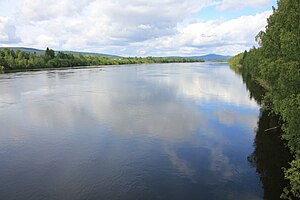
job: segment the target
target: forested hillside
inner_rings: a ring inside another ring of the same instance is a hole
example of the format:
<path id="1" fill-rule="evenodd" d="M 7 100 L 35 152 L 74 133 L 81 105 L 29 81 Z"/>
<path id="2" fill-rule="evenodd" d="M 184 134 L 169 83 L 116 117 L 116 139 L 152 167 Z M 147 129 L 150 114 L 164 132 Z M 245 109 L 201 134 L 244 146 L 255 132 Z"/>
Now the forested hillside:
<path id="1" fill-rule="evenodd" d="M 230 59 L 231 67 L 246 77 L 250 76 L 253 80 L 257 81 L 269 90 L 263 98 L 264 107 L 271 110 L 281 116 L 283 122 L 282 126 L 285 133 L 282 137 L 286 140 L 291 151 L 294 155 L 294 159 L 291 163 L 291 167 L 285 171 L 285 176 L 290 182 L 290 188 L 286 188 L 282 197 L 292 198 L 292 196 L 300 198 L 300 0 L 282 0 L 278 2 L 278 8 L 273 8 L 273 14 L 269 17 L 267 26 L 265 31 L 258 33 L 256 39 L 260 46 L 259 48 L 253 48 Z"/>
<path id="2" fill-rule="evenodd" d="M 80 66 L 115 65 L 129 64 L 160 63 L 167 63 L 190 62 L 203 62 L 203 60 L 194 58 L 176 58 L 154 57 L 149 57 L 143 58 L 139 57 L 115 58 L 111 58 L 100 56 L 92 56 L 76 55 L 69 53 L 55 52 L 51 49 L 47 48 L 43 55 L 39 55 L 35 53 L 27 52 L 19 50 L 16 51 L 8 49 L 0 50 L 0 71 L 8 72 L 14 70 L 32 69 L 49 68 L 71 67 Z"/>
<path id="3" fill-rule="evenodd" d="M 38 55 L 43 55 L 45 54 L 45 50 L 38 49 L 34 48 L 20 47 L 0 47 L 0 50 L 9 49 L 9 50 L 13 50 L 14 52 L 19 51 L 17 50 L 23 51 L 27 53 L 34 53 Z M 69 51 L 60 51 L 60 52 L 68 54 L 78 55 L 89 56 L 98 56 L 112 58 L 120 58 L 120 56 L 113 55 L 107 54 L 97 53 L 91 52 L 87 52 Z"/>

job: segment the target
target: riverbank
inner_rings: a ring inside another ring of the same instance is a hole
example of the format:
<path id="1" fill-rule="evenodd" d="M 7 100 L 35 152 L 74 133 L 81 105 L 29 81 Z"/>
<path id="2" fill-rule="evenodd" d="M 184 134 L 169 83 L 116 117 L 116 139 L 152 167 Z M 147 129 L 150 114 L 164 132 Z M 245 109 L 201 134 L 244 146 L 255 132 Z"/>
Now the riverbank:
<path id="1" fill-rule="evenodd" d="M 285 188 L 281 197 L 288 199 L 300 199 L 300 116 L 300 40 L 300 28 L 299 24 L 300 12 L 296 12 L 300 9 L 300 1 L 280 0 L 277 8 L 273 7 L 273 13 L 268 19 L 268 23 L 265 30 L 259 32 L 255 39 L 259 43 L 259 48 L 255 47 L 238 55 L 231 59 L 232 68 L 238 71 L 244 77 L 249 77 L 262 80 L 270 86 L 270 90 L 262 96 L 263 107 L 280 116 L 282 122 L 281 127 L 284 131 L 281 137 L 283 140 L 287 141 L 287 145 L 290 151 L 293 155 L 293 160 L 290 164 L 290 167 L 285 168 L 285 177 L 289 182 L 290 186 Z"/>
<path id="2" fill-rule="evenodd" d="M 242 76 L 244 81 L 252 94 L 257 92 L 252 90 L 256 90 L 248 86 L 254 83 L 259 85 L 259 87 L 264 89 L 265 91 L 258 96 L 254 97 L 262 104 L 262 108 L 266 110 L 271 113 L 277 114 L 282 122 L 278 125 L 283 131 L 281 136 L 282 140 L 286 141 L 291 153 L 293 154 L 293 159 L 289 167 L 285 167 L 285 178 L 289 181 L 289 185 L 283 190 L 282 198 L 300 198 L 300 169 L 299 128 L 300 124 L 299 120 L 300 112 L 300 97 L 299 93 L 294 93 L 289 86 L 277 80 L 277 84 L 271 84 L 266 80 L 256 74 L 262 74 L 253 67 L 249 67 L 245 61 L 250 52 L 239 54 L 231 59 L 230 62 L 231 69 Z M 285 96 L 286 91 L 292 92 L 292 94 Z M 279 82 L 280 88 L 278 85 Z M 288 70 L 286 73 L 288 74 Z"/>

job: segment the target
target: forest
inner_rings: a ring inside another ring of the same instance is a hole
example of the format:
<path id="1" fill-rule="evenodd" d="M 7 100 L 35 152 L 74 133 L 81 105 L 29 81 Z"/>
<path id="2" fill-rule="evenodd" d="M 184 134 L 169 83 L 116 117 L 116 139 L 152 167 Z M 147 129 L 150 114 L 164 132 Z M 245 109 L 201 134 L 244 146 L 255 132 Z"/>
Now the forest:
<path id="1" fill-rule="evenodd" d="M 282 197 L 287 199 L 300 198 L 300 108 L 300 19 L 300 0 L 280 0 L 277 8 L 273 7 L 273 14 L 269 17 L 267 26 L 265 31 L 260 31 L 256 37 L 259 47 L 254 47 L 248 51 L 238 54 L 230 60 L 231 68 L 240 74 L 245 78 L 250 78 L 268 90 L 262 97 L 263 108 L 272 112 L 280 116 L 282 129 L 285 130 L 281 138 L 287 142 L 288 147 L 294 156 L 290 166 L 285 169 L 285 177 L 289 182 L 290 186 L 284 189 Z"/>
<path id="2" fill-rule="evenodd" d="M 37 55 L 36 53 L 32 53 L 19 50 L 15 51 L 7 48 L 3 50 L 0 50 L 0 71 L 4 72 L 8 72 L 16 70 L 36 69 L 47 68 L 75 67 L 78 66 L 88 66 L 111 65 L 136 64 L 166 63 L 172 63 L 195 62 L 205 62 L 201 59 L 194 58 L 172 57 L 131 57 L 111 58 L 99 56 L 90 56 L 76 55 L 69 53 L 59 52 L 55 52 L 54 50 L 47 48 L 44 55 Z"/>

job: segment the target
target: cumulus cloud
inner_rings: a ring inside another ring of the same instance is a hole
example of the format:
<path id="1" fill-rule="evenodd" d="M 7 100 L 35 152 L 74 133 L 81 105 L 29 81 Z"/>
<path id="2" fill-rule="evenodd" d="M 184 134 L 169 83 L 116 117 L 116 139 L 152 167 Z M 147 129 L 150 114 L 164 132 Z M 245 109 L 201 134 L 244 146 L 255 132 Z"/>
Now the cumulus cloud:
<path id="1" fill-rule="evenodd" d="M 7 17 L 1 17 L 0 15 L 0 42 L 3 43 L 13 43 L 18 41 L 19 40 L 17 36 L 16 35 L 16 28 L 11 20 Z"/>
<path id="2" fill-rule="evenodd" d="M 266 11 L 255 15 L 243 16 L 235 19 L 227 20 L 215 20 L 194 22 L 182 27 L 178 28 L 176 34 L 170 36 L 160 37 L 143 43 L 144 46 L 139 45 L 140 50 L 157 55 L 172 55 L 176 54 L 187 55 L 195 55 L 204 54 L 207 52 L 233 55 L 251 47 L 256 45 L 255 36 L 260 30 L 264 30 L 267 23 L 267 19 L 272 12 L 270 11 Z"/>
<path id="3" fill-rule="evenodd" d="M 59 1 L 53 0 L 24 0 L 21 7 L 19 9 L 20 15 L 23 19 L 31 21 L 35 21 L 48 20 L 52 18 L 62 17 L 67 16 L 73 16 L 77 14 L 81 14 L 82 8 L 83 8 L 91 2 L 91 0 L 63 0 Z"/>
<path id="4" fill-rule="evenodd" d="M 84 38 L 84 41 L 80 40 L 78 41 L 87 45 L 126 45 L 129 43 L 140 42 L 153 38 L 174 34 L 176 31 L 176 25 L 187 17 L 197 12 L 212 3 L 210 0 L 196 1 L 198 0 L 178 0 L 150 1 L 135 0 L 131 1 L 103 0 L 92 0 L 78 1 L 62 0 L 57 3 L 52 0 L 35 0 L 33 1 L 25 0 L 21 9 L 21 18 L 28 20 L 47 32 L 48 36 L 56 36 L 59 34 L 63 47 L 71 47 L 75 38 Z"/>
<path id="5" fill-rule="evenodd" d="M 243 2 L 225 0 L 221 3 L 215 0 L 155 0 L 151 1 L 141 0 L 126 0 L 122 1 L 116 0 L 63 0 L 59 1 L 51 0 L 18 0 L 17 8 L 14 23 L 2 17 L 0 21 L 0 38 L 2 43 L 15 44 L 18 35 L 22 41 L 19 45 L 41 48 L 50 47 L 56 49 L 93 51 L 123 55 L 137 55 L 141 56 L 152 55 L 156 56 L 171 55 L 184 55 L 212 53 L 233 54 L 255 45 L 254 37 L 266 24 L 266 19 L 271 12 L 265 12 L 251 16 L 243 16 L 235 19 L 203 21 L 199 19 L 193 22 L 188 22 L 205 8 L 211 6 L 228 7 L 235 4 L 247 5 Z M 257 5 L 264 5 L 267 1 L 255 1 Z M 255 4 L 249 3 L 249 7 Z"/>
<path id="6" fill-rule="evenodd" d="M 190 24 L 181 30 L 179 35 L 174 38 L 181 46 L 201 48 L 211 48 L 226 47 L 231 48 L 232 45 L 238 45 L 243 48 L 255 45 L 254 37 L 259 31 L 264 29 L 267 23 L 267 19 L 270 15 L 272 11 L 268 11 L 252 16 L 244 16 L 234 19 L 226 21 L 218 20 L 213 21 L 203 22 L 194 23 Z"/>

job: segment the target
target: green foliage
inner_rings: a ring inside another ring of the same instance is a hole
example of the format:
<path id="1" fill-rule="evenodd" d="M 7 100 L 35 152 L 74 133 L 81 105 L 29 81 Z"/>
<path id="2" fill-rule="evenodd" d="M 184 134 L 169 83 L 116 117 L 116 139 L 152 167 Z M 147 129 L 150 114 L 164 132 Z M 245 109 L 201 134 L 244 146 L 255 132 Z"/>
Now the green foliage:
<path id="1" fill-rule="evenodd" d="M 255 39 L 261 46 L 259 49 L 253 48 L 249 51 L 247 51 L 232 58 L 231 66 L 235 69 L 237 65 L 234 63 L 239 63 L 239 70 L 244 77 L 250 76 L 254 79 L 262 80 L 268 85 L 269 89 L 264 99 L 264 104 L 271 105 L 273 112 L 280 115 L 285 123 L 283 127 L 284 131 L 283 138 L 287 140 L 289 148 L 295 156 L 295 160 L 291 163 L 291 167 L 286 170 L 286 177 L 290 182 L 291 188 L 285 190 L 283 197 L 288 198 L 295 197 L 300 198 L 300 182 L 299 178 L 300 164 L 300 102 L 300 18 L 300 0 L 282 0 L 278 2 L 278 9 L 274 9 L 273 13 L 268 20 L 268 24 L 265 32 L 260 32 Z"/>
<path id="2" fill-rule="evenodd" d="M 47 46 L 47 49 L 46 49 L 44 57 L 46 61 L 48 61 L 55 58 L 55 53 L 51 48 L 50 50 Z"/>
<path id="3" fill-rule="evenodd" d="M 241 53 L 229 59 L 229 63 L 231 67 L 235 72 L 240 73 L 241 67 L 241 63 L 240 63 L 242 59 L 245 54 Z"/>
<path id="4" fill-rule="evenodd" d="M 141 64 L 160 63 L 199 62 L 204 62 L 200 59 L 190 58 L 175 58 L 153 57 L 149 57 L 143 58 L 139 57 L 117 58 L 112 58 L 97 56 L 86 56 L 70 54 L 59 52 L 55 53 L 52 49 L 47 48 L 44 55 L 37 55 L 34 53 L 26 52 L 18 50 L 16 52 L 8 49 L 0 50 L 0 70 L 5 72 L 13 70 L 31 69 L 50 68 L 70 67 L 81 66 L 115 65 L 132 64 Z"/>
<path id="5" fill-rule="evenodd" d="M 299 158 L 291 162 L 291 168 L 285 171 L 285 178 L 289 180 L 290 180 L 290 188 L 286 188 L 284 189 L 284 193 L 280 196 L 283 198 L 288 199 L 292 199 L 291 195 L 292 196 L 300 197 L 300 191 L 298 190 L 300 183 L 300 160 Z"/>

